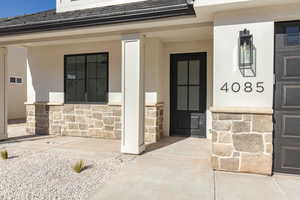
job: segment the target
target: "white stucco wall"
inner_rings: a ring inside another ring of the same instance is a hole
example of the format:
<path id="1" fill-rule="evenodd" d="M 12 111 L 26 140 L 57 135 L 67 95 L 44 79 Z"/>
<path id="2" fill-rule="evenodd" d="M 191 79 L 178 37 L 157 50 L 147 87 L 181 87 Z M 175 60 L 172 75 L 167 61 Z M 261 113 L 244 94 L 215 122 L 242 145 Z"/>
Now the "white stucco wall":
<path id="1" fill-rule="evenodd" d="M 64 55 L 79 54 L 103 52 L 109 52 L 109 99 L 114 103 L 120 103 L 121 99 L 120 97 L 121 87 L 121 41 L 113 41 L 111 42 L 99 42 L 89 43 L 71 44 L 50 46 L 34 47 L 28 47 L 28 96 L 27 101 L 28 103 L 39 102 L 64 103 Z"/>
<path id="2" fill-rule="evenodd" d="M 112 41 L 110 42 L 102 42 L 86 43 L 70 44 L 50 46 L 29 47 L 28 50 L 28 96 L 27 101 L 28 103 L 39 102 L 60 103 L 64 103 L 64 55 L 79 54 L 102 52 L 109 52 L 109 104 L 121 105 L 121 41 Z M 162 61 L 161 57 L 162 53 L 162 43 L 157 39 L 146 39 L 146 46 L 145 50 L 146 54 L 145 59 L 146 67 L 145 72 L 147 75 L 145 79 L 146 104 L 155 104 L 162 101 L 162 90 L 159 82 L 162 81 L 163 74 L 160 73 L 160 69 L 162 65 Z"/>
<path id="3" fill-rule="evenodd" d="M 216 107 L 250 107 L 258 108 L 262 107 L 271 109 L 273 100 L 273 76 L 274 36 L 274 22 L 270 21 L 247 23 L 239 22 L 241 23 L 226 23 L 223 17 L 216 18 L 214 30 L 214 105 Z M 253 36 L 254 45 L 256 49 L 256 77 L 247 78 L 243 77 L 239 69 L 238 44 L 239 32 L 245 28 L 249 30 Z M 244 91 L 245 86 L 243 85 L 247 82 L 251 82 L 253 91 L 248 93 Z M 256 87 L 257 84 L 263 85 L 264 89 L 263 93 L 256 92 L 257 88 Z M 226 82 L 228 85 L 228 93 L 220 89 Z M 238 90 L 238 84 L 241 86 L 240 90 Z"/>
<path id="4" fill-rule="evenodd" d="M 274 30 L 275 22 L 290 20 L 300 20 L 300 13 L 299 15 L 300 4 L 289 4 L 281 6 L 273 6 L 248 9 L 242 9 L 235 11 L 225 12 L 221 12 L 215 15 L 214 26 L 214 99 L 213 108 L 229 108 L 254 109 L 258 110 L 262 108 L 271 110 L 273 106 L 274 60 Z M 254 45 L 256 50 L 256 77 L 248 78 L 243 78 L 239 70 L 238 61 L 238 42 L 239 32 L 245 28 L 249 30 L 253 36 Z M 248 93 L 244 91 L 244 86 L 245 82 L 251 82 L 253 87 L 253 92 Z M 230 88 L 235 81 L 241 85 L 241 90 L 238 92 L 233 92 L 231 88 Z M 260 93 L 256 92 L 256 84 L 263 81 L 264 92 Z M 229 90 L 227 93 L 220 90 L 224 83 L 228 83 Z"/>
<path id="5" fill-rule="evenodd" d="M 26 91 L 26 63 L 27 55 L 26 50 L 25 48 L 13 47 L 8 47 L 7 50 L 8 51 L 7 58 L 7 71 L 8 77 L 7 90 L 8 106 L 7 110 L 8 114 L 8 119 L 17 119 L 26 118 L 26 109 L 24 104 L 26 101 L 27 92 Z M 15 84 L 9 83 L 9 78 L 11 77 L 15 77 L 22 78 L 23 83 L 21 84 Z"/>
<path id="6" fill-rule="evenodd" d="M 145 63 L 146 67 L 145 72 L 146 76 L 145 77 L 145 84 L 146 100 L 146 104 L 153 104 L 160 103 L 164 101 L 163 96 L 163 90 L 164 80 L 165 74 L 162 73 L 163 67 L 163 61 L 162 57 L 164 48 L 162 43 L 159 39 L 155 38 L 147 38 L 145 42 Z"/>
<path id="7" fill-rule="evenodd" d="M 110 42 L 105 42 L 83 43 L 48 46 L 30 47 L 27 49 L 28 53 L 28 79 L 27 88 L 28 92 L 27 101 L 29 103 L 39 102 L 60 103 L 64 103 L 64 55 L 103 52 L 109 52 L 109 104 L 121 104 L 121 41 L 112 41 Z M 212 41 L 176 42 L 163 43 L 158 38 L 147 38 L 145 41 L 145 81 L 146 105 L 150 105 L 162 102 L 165 104 L 164 121 L 164 131 L 165 135 L 169 135 L 170 101 L 170 54 L 175 53 L 208 52 L 207 67 L 208 84 L 207 109 L 212 105 L 212 62 L 213 57 L 212 53 L 213 45 Z M 207 117 L 207 129 L 211 129 L 211 115 L 208 110 Z"/>

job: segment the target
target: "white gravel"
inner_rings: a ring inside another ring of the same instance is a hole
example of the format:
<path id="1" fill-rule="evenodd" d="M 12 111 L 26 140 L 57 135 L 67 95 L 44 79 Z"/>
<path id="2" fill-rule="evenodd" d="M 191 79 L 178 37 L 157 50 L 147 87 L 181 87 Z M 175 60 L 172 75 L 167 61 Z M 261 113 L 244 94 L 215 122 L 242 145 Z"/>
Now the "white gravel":
<path id="1" fill-rule="evenodd" d="M 0 199 L 3 200 L 86 200 L 90 194 L 102 185 L 134 158 L 133 156 L 128 156 L 117 153 L 98 153 L 84 152 L 66 149 L 53 148 L 43 151 L 37 151 L 20 148 L 10 144 L 6 145 L 1 144 L 0 149 L 8 149 L 11 158 L 5 161 L 0 159 Z M 88 168 L 79 174 L 75 173 L 71 167 L 75 162 L 82 159 L 87 164 Z"/>

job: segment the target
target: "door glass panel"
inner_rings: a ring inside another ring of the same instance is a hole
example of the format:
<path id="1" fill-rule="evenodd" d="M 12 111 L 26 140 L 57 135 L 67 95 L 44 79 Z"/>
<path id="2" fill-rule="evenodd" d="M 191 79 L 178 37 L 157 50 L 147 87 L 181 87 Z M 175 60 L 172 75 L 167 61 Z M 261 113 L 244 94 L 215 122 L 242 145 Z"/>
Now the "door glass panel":
<path id="1" fill-rule="evenodd" d="M 195 85 L 199 85 L 200 79 L 200 61 L 198 60 L 191 60 L 189 63 L 189 84 Z"/>
<path id="2" fill-rule="evenodd" d="M 188 110 L 188 104 L 187 99 L 188 87 L 186 86 L 177 86 L 177 110 Z"/>
<path id="3" fill-rule="evenodd" d="M 198 86 L 190 86 L 189 89 L 189 110 L 192 111 L 199 111 L 200 100 L 199 97 L 200 87 Z"/>
<path id="4" fill-rule="evenodd" d="M 188 61 L 178 61 L 177 66 L 177 84 L 182 85 L 183 85 L 187 84 L 188 78 Z"/>

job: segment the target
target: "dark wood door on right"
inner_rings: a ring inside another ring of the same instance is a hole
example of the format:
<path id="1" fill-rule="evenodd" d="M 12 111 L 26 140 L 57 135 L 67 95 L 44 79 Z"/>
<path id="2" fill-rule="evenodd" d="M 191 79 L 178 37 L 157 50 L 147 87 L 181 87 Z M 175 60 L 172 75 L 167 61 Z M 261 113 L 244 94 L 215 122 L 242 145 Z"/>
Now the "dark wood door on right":
<path id="1" fill-rule="evenodd" d="M 300 174 L 300 33 L 300 22 L 288 22 L 286 23 L 280 23 L 276 24 L 275 46 L 275 73 L 276 77 L 274 105 L 274 172 Z"/>
<path id="2" fill-rule="evenodd" d="M 188 54 L 172 54 L 171 58 L 171 123 L 170 134 L 173 136 L 189 136 L 206 137 L 206 53 L 190 53 Z"/>

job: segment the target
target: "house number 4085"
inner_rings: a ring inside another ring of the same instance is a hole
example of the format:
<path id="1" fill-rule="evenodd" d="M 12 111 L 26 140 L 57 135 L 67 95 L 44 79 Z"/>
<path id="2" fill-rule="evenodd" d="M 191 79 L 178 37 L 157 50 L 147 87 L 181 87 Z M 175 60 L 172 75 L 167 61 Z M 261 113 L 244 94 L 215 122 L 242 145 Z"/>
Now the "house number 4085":
<path id="1" fill-rule="evenodd" d="M 235 82 L 231 83 L 225 82 L 222 86 L 220 90 L 225 92 L 227 93 L 231 91 L 235 93 L 243 92 L 248 93 L 256 92 L 259 93 L 263 93 L 265 89 L 264 86 L 264 82 L 255 82 L 257 83 L 247 82 L 243 83 Z"/>

